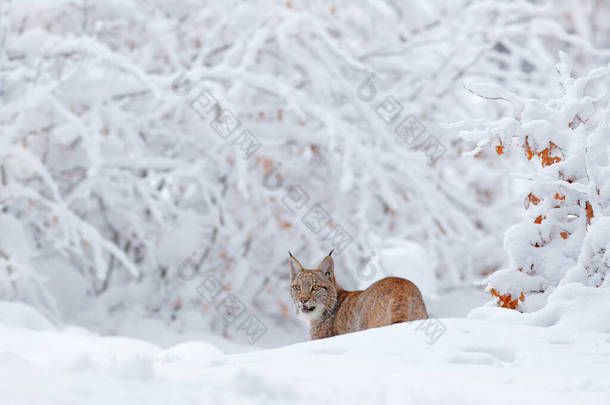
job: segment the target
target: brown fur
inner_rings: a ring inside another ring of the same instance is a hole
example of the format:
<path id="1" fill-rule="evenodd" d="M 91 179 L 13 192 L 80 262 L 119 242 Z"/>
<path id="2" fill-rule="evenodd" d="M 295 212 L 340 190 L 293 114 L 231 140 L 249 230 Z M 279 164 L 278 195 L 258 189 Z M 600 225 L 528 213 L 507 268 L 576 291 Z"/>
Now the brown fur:
<path id="1" fill-rule="evenodd" d="M 376 282 L 363 291 L 345 291 L 337 284 L 334 274 L 334 262 L 330 253 L 319 265 L 316 269 L 304 269 L 297 259 L 290 255 L 291 294 L 297 313 L 309 320 L 311 340 L 404 322 L 429 318 L 419 289 L 410 281 L 397 277 L 389 277 Z"/>

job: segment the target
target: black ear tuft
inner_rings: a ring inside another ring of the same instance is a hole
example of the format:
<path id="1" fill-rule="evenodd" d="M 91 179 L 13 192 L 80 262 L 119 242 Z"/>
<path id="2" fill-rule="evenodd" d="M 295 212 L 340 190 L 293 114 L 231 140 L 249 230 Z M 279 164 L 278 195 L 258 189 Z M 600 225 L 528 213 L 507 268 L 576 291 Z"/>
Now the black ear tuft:
<path id="1" fill-rule="evenodd" d="M 331 251 L 328 256 L 324 257 L 316 269 L 317 270 L 322 272 L 325 277 L 329 280 L 332 280 L 334 276 L 334 261 L 331 255 L 333 251 Z"/>
<path id="2" fill-rule="evenodd" d="M 304 269 L 300 262 L 293 256 L 291 252 L 289 252 L 290 258 L 288 261 L 289 263 L 291 281 L 293 280 L 298 273 L 304 270 Z"/>
<path id="3" fill-rule="evenodd" d="M 329 256 L 331 256 L 335 249 L 332 249 L 328 255 Z"/>

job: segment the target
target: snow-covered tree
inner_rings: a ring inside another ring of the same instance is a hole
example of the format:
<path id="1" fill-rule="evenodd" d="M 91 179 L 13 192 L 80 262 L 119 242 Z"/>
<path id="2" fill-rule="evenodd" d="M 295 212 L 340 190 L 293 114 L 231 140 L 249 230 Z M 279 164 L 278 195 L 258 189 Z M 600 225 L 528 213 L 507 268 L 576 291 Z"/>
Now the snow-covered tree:
<path id="1" fill-rule="evenodd" d="M 505 247 L 509 256 L 509 267 L 496 272 L 487 279 L 488 291 L 497 298 L 500 306 L 527 311 L 538 309 L 544 305 L 546 298 L 576 264 L 581 271 L 580 279 L 588 285 L 599 287 L 604 281 L 610 262 L 606 253 L 610 239 L 608 231 L 610 154 L 609 121 L 610 115 L 608 86 L 610 80 L 608 67 L 597 68 L 583 77 L 574 79 L 566 53 L 560 53 L 561 61 L 557 66 L 558 80 L 565 92 L 561 97 L 547 101 L 522 97 L 493 85 L 471 84 L 471 90 L 485 98 L 507 102 L 513 107 L 513 115 L 488 123 L 468 123 L 481 128 L 462 132 L 462 138 L 478 143 L 472 153 L 476 155 L 484 148 L 492 147 L 501 158 L 514 154 L 529 162 L 531 171 L 517 174 L 526 213 L 526 219 L 508 229 L 505 236 Z"/>

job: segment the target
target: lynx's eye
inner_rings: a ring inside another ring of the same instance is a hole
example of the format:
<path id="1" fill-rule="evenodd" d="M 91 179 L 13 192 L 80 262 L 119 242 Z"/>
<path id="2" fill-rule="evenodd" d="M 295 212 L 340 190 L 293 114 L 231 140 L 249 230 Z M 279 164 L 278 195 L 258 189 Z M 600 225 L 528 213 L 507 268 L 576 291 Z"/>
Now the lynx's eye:
<path id="1" fill-rule="evenodd" d="M 293 288 L 293 290 L 298 291 L 300 290 L 300 286 L 299 285 L 295 285 L 291 288 Z"/>
<path id="2" fill-rule="evenodd" d="M 320 289 L 320 286 L 316 285 L 315 284 L 312 288 L 313 291 L 316 291 Z"/>

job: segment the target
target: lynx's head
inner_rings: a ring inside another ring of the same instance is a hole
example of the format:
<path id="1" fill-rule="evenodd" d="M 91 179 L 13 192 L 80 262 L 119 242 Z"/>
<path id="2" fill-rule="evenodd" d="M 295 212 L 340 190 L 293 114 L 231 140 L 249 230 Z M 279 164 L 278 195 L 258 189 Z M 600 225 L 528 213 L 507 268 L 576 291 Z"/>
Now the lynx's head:
<path id="1" fill-rule="evenodd" d="M 331 251 L 321 262 L 316 269 L 304 269 L 298 260 L 291 254 L 289 259 L 291 284 L 290 293 L 296 309 L 297 315 L 306 320 L 319 320 L 324 318 L 328 314 L 329 310 L 333 310 L 337 301 L 337 287 L 334 274 L 334 264 Z"/>

